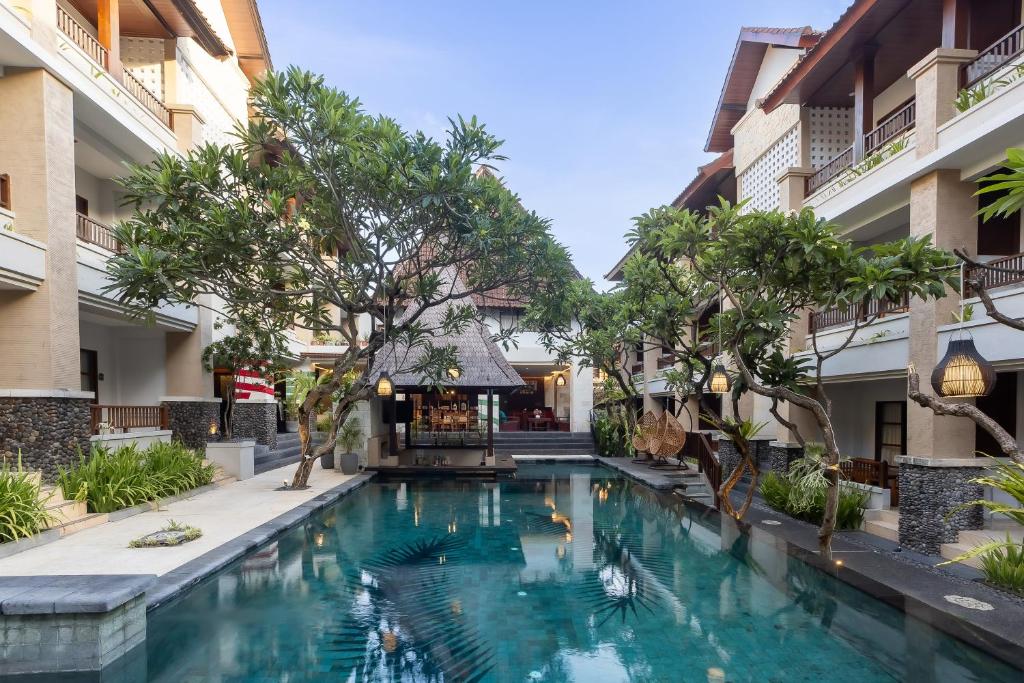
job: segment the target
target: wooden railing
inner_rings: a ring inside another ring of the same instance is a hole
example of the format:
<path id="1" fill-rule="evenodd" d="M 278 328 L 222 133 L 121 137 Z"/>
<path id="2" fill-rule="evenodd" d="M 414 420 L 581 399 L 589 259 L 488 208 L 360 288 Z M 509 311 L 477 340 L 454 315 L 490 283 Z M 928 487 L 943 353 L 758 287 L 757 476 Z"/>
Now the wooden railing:
<path id="1" fill-rule="evenodd" d="M 657 360 L 657 368 L 661 370 L 673 367 L 677 361 L 676 356 L 667 354 L 660 356 Z"/>
<path id="2" fill-rule="evenodd" d="M 713 493 L 715 507 L 718 508 L 720 503 L 719 496 L 719 491 L 722 481 L 722 469 L 711 444 L 706 434 L 699 432 L 689 432 L 687 436 L 689 441 L 693 443 L 693 452 L 698 464 L 698 472 L 704 474 Z"/>
<path id="3" fill-rule="evenodd" d="M 961 86 L 968 89 L 1019 55 L 1024 51 L 1024 25 L 1019 25 L 987 48 L 982 50 L 974 60 L 964 65 L 961 72 Z"/>
<path id="4" fill-rule="evenodd" d="M 123 246 L 116 238 L 111 227 L 90 218 L 80 213 L 76 213 L 76 234 L 78 238 L 116 253 L 123 251 Z"/>
<path id="5" fill-rule="evenodd" d="M 127 431 L 131 429 L 148 428 L 164 430 L 168 429 L 168 413 L 167 406 L 121 406 L 96 404 L 90 406 L 91 416 L 91 433 L 95 434 L 99 433 L 99 425 L 104 422 L 111 429 L 117 431 Z"/>
<path id="6" fill-rule="evenodd" d="M 985 289 L 989 289 L 1024 282 L 1024 253 L 1019 253 L 1014 255 L 998 258 L 984 264 L 989 268 L 973 267 L 968 268 L 965 273 L 965 280 L 979 280 Z"/>
<path id="7" fill-rule="evenodd" d="M 108 53 L 101 43 L 94 37 L 69 14 L 58 5 L 57 10 L 57 24 L 59 29 L 78 46 L 87 53 L 90 58 L 105 69 L 108 69 Z"/>
<path id="8" fill-rule="evenodd" d="M 812 334 L 823 329 L 845 325 L 858 321 L 863 321 L 872 317 L 908 311 L 909 307 L 909 300 L 906 296 L 899 301 L 869 299 L 866 303 L 853 304 L 843 308 L 838 306 L 813 313 L 809 319 L 808 333 Z"/>
<path id="9" fill-rule="evenodd" d="M 11 185 L 10 176 L 7 174 L 0 174 L 0 208 L 8 210 L 12 210 Z"/>
<path id="10" fill-rule="evenodd" d="M 128 70 L 124 69 L 124 84 L 126 88 L 139 102 L 156 116 L 165 126 L 170 127 L 171 123 L 170 116 L 170 112 L 159 97 L 154 94 Z"/>
<path id="11" fill-rule="evenodd" d="M 633 363 L 631 367 L 631 374 L 635 375 L 640 374 L 642 375 L 644 370 L 643 362 L 637 362 Z"/>
<path id="12" fill-rule="evenodd" d="M 840 469 L 845 480 L 890 490 L 890 506 L 899 506 L 898 467 L 892 468 L 884 461 L 879 461 L 863 458 L 853 458 L 840 463 Z"/>
<path id="13" fill-rule="evenodd" d="M 880 149 L 906 131 L 914 127 L 916 115 L 916 101 L 912 100 L 882 122 L 875 129 L 864 135 L 864 143 L 865 155 L 869 155 Z"/>
<path id="14" fill-rule="evenodd" d="M 818 170 L 812 175 L 807 178 L 806 190 L 806 194 L 809 195 L 816 191 L 845 170 L 851 167 L 854 159 L 853 146 L 851 146 L 839 154 Z"/>

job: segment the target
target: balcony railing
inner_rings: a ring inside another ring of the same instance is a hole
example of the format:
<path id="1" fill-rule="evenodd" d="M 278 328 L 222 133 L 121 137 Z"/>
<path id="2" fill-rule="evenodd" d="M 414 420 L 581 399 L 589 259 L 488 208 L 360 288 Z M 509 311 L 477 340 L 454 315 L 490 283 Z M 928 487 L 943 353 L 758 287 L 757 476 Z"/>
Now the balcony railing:
<path id="1" fill-rule="evenodd" d="M 69 14 L 58 5 L 57 10 L 57 24 L 59 29 L 78 46 L 89 55 L 91 59 L 106 70 L 108 66 L 108 53 L 101 43 L 94 37 Z"/>
<path id="2" fill-rule="evenodd" d="M 109 72 L 108 52 L 98 40 L 69 14 L 57 5 L 57 20 L 58 28 L 90 57 L 97 64 Z M 171 119 L 169 111 L 160 98 L 151 91 L 128 70 L 124 68 L 122 82 L 125 88 L 140 104 L 151 112 L 167 127 L 171 128 Z"/>
<path id="3" fill-rule="evenodd" d="M 119 431 L 126 432 L 132 429 L 143 429 L 147 428 L 164 430 L 168 429 L 168 410 L 166 406 L 128 406 L 106 405 L 90 405 L 91 433 L 98 434 L 100 424 L 105 424 L 107 428 L 115 432 Z"/>
<path id="4" fill-rule="evenodd" d="M 0 174 L 0 209 L 10 210 L 12 209 L 11 186 L 10 176 L 7 174 Z"/>
<path id="5" fill-rule="evenodd" d="M 147 88 L 131 72 L 126 69 L 124 72 L 124 84 L 126 88 L 139 102 L 156 116 L 165 126 L 170 127 L 171 123 L 170 116 L 170 112 L 160 99 Z"/>
<path id="6" fill-rule="evenodd" d="M 76 213 L 76 234 L 79 239 L 116 253 L 123 252 L 123 245 L 117 240 L 111 227 L 90 218 L 80 213 Z"/>
<path id="7" fill-rule="evenodd" d="M 985 78 L 1019 55 L 1024 51 L 1024 25 L 1019 25 L 987 48 L 981 51 L 975 59 L 962 67 L 961 77 L 962 87 L 969 88 Z"/>
<path id="8" fill-rule="evenodd" d="M 854 155 L 853 146 L 851 146 L 839 154 L 818 170 L 812 175 L 807 178 L 806 194 L 810 195 L 819 189 L 841 173 L 853 165 Z"/>
<path id="9" fill-rule="evenodd" d="M 859 321 L 863 321 L 876 316 L 883 317 L 891 314 L 905 312 L 909 309 L 909 300 L 906 296 L 899 301 L 881 300 L 870 299 L 865 303 L 855 304 L 845 307 L 835 307 L 815 312 L 810 316 L 808 333 L 812 334 L 824 329 L 846 325 Z"/>
<path id="10" fill-rule="evenodd" d="M 673 367 L 676 363 L 676 359 L 674 355 L 663 355 L 657 359 L 657 368 L 661 370 Z"/>
<path id="11" fill-rule="evenodd" d="M 864 143 L 865 155 L 872 154 L 904 133 L 914 127 L 916 116 L 916 102 L 912 99 L 910 102 L 887 118 L 878 126 L 864 136 Z"/>
<path id="12" fill-rule="evenodd" d="M 965 280 L 980 280 L 985 289 L 989 289 L 1024 282 L 1024 253 L 1017 254 L 998 258 L 986 263 L 990 268 L 970 267 L 965 273 Z"/>

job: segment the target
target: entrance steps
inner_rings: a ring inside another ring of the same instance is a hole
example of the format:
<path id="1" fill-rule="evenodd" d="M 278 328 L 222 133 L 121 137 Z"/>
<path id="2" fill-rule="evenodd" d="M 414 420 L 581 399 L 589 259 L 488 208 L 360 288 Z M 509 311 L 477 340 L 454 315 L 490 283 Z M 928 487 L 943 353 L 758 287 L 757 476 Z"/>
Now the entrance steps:
<path id="1" fill-rule="evenodd" d="M 864 531 L 871 534 L 894 542 L 898 542 L 899 534 L 899 512 L 895 510 L 870 509 L 865 511 L 865 520 L 863 526 Z"/>
<path id="2" fill-rule="evenodd" d="M 45 501 L 45 509 L 53 518 L 46 528 L 57 530 L 62 537 L 106 522 L 109 515 L 105 513 L 89 513 L 85 502 L 65 499 L 61 487 L 45 485 L 40 486 L 39 495 L 40 500 Z"/>
<path id="3" fill-rule="evenodd" d="M 684 498 L 698 502 L 714 508 L 714 493 L 703 474 L 698 473 L 695 469 L 691 468 L 677 474 L 671 470 L 665 470 L 664 475 L 679 482 L 674 484 L 674 493 Z"/>
<path id="4" fill-rule="evenodd" d="M 588 432 L 496 432 L 492 435 L 496 455 L 594 455 L 596 451 L 592 435 Z"/>
<path id="5" fill-rule="evenodd" d="M 964 530 L 959 532 L 958 541 L 954 543 L 941 544 L 940 553 L 944 559 L 951 560 L 979 545 L 993 541 L 1005 541 L 1008 533 L 1012 541 L 1019 543 L 1024 543 L 1024 527 L 1008 519 L 995 518 L 988 521 L 986 528 L 979 530 Z M 964 564 L 977 568 L 981 568 L 981 557 L 975 557 L 961 562 Z"/>
<path id="6" fill-rule="evenodd" d="M 300 462 L 301 445 L 298 433 L 278 433 L 276 447 L 272 450 L 265 446 L 257 445 L 254 462 L 254 473 L 258 474 L 287 465 Z M 314 446 L 318 444 L 315 440 Z"/>

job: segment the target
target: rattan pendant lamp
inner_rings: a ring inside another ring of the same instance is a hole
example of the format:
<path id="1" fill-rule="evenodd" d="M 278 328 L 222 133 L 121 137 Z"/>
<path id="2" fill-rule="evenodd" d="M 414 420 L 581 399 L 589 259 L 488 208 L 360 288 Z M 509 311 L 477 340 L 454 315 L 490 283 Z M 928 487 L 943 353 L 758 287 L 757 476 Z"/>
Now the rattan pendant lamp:
<path id="1" fill-rule="evenodd" d="M 954 338 L 950 340 L 945 354 L 932 372 L 931 385 L 938 396 L 954 398 L 966 398 L 988 396 L 993 391 L 997 376 L 995 369 L 976 349 L 973 338 L 964 329 L 964 306 L 963 301 L 964 289 L 963 264 L 961 264 L 961 286 L 960 327 Z"/>
<path id="2" fill-rule="evenodd" d="M 708 386 L 710 392 L 716 394 L 723 394 L 728 393 L 731 389 L 731 380 L 726 370 L 722 361 L 722 322 L 721 318 L 723 313 L 722 298 L 722 290 L 720 285 L 719 292 L 718 335 L 718 343 L 719 353 L 716 359 L 716 363 L 712 369 L 710 379 Z"/>

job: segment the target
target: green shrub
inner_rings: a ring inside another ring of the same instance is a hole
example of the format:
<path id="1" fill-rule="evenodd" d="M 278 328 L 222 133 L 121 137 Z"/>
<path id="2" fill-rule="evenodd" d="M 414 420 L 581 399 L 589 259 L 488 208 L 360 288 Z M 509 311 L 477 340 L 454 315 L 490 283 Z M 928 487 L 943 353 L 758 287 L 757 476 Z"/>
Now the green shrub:
<path id="1" fill-rule="evenodd" d="M 332 414 L 322 414 L 317 417 L 316 424 L 316 431 L 327 433 L 331 431 L 332 423 Z"/>
<path id="2" fill-rule="evenodd" d="M 761 496 L 771 508 L 795 518 L 819 525 L 824 516 L 828 485 L 821 466 L 820 457 L 812 454 L 792 463 L 790 471 L 783 476 L 770 471 L 762 479 L 759 489 Z M 836 524 L 837 529 L 858 529 L 863 521 L 864 510 L 869 494 L 840 485 Z"/>
<path id="3" fill-rule="evenodd" d="M 90 512 L 110 512 L 134 506 L 144 502 L 180 493 L 210 483 L 214 473 L 213 465 L 204 465 L 200 456 L 178 443 L 157 443 L 141 452 L 134 444 L 112 451 L 107 448 L 94 446 L 88 458 L 81 454 L 77 464 L 68 469 L 59 468 L 58 481 L 66 498 L 86 501 Z"/>
<path id="4" fill-rule="evenodd" d="M 39 486 L 30 474 L 22 469 L 19 456 L 18 468 L 14 469 L 5 460 L 0 468 L 0 543 L 16 540 L 33 535 L 44 530 L 54 519 L 45 509 L 46 500 L 41 500 Z"/>
<path id="5" fill-rule="evenodd" d="M 1024 545 L 1013 542 L 1008 533 L 1006 544 L 991 549 L 981 555 L 982 570 L 989 582 L 1020 594 L 1024 595 Z"/>

